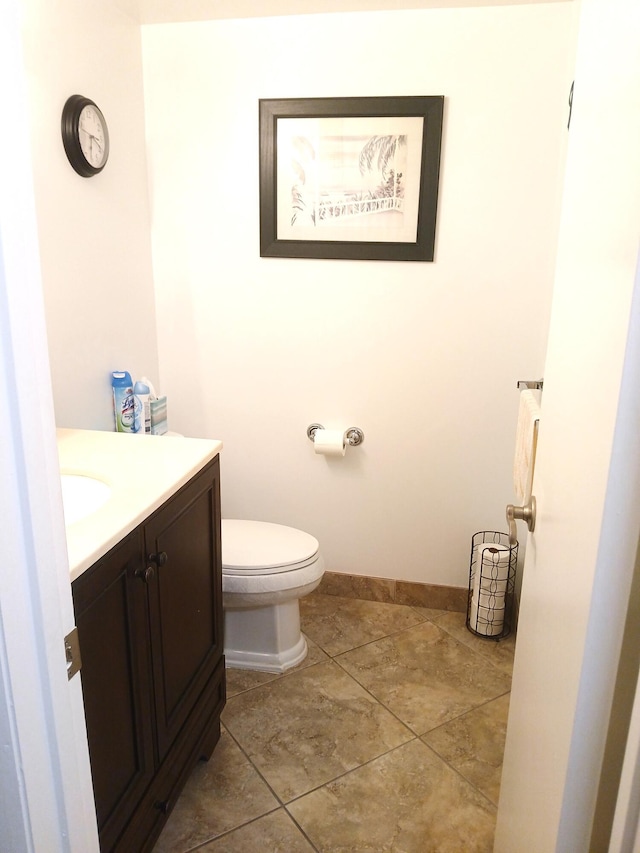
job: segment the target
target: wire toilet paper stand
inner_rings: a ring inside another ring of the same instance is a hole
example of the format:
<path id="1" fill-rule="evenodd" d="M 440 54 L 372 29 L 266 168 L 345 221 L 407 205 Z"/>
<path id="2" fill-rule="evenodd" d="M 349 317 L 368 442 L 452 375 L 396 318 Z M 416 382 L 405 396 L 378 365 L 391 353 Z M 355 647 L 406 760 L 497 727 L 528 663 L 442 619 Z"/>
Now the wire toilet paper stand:
<path id="1" fill-rule="evenodd" d="M 473 634 L 488 639 L 499 640 L 509 635 L 512 629 L 514 595 L 518 548 L 518 543 L 510 541 L 509 534 L 496 531 L 480 531 L 472 537 L 469 577 L 469 587 L 466 626 Z"/>

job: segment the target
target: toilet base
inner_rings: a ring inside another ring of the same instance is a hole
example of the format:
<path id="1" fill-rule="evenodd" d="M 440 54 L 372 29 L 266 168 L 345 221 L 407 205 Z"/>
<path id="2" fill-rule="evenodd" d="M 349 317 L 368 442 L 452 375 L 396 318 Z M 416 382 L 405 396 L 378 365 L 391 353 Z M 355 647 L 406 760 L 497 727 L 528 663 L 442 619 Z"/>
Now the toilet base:
<path id="1" fill-rule="evenodd" d="M 239 608 L 225 608 L 224 615 L 225 631 L 224 652 L 227 667 L 281 673 L 303 661 L 307 654 L 307 643 L 300 630 L 299 600 L 295 599 L 261 607 Z"/>

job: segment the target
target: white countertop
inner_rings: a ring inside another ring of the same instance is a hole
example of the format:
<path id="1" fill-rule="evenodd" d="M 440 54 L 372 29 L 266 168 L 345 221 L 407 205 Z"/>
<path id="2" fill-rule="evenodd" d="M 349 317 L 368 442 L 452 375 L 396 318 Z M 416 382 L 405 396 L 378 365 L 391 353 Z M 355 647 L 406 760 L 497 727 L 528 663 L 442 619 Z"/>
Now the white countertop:
<path id="1" fill-rule="evenodd" d="M 61 473 L 89 476 L 104 482 L 112 489 L 106 502 L 91 514 L 66 526 L 70 574 L 72 581 L 134 529 L 219 453 L 222 447 L 222 441 L 168 436 L 136 435 L 88 430 L 57 429 L 58 450 Z"/>

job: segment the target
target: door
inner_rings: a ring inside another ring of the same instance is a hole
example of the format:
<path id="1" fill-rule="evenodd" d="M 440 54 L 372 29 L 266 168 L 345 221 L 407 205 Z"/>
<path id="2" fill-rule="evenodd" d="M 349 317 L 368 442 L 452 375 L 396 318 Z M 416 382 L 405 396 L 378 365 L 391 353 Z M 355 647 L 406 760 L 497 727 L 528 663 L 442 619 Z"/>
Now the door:
<path id="1" fill-rule="evenodd" d="M 154 573 L 148 585 L 158 753 L 161 762 L 181 730 L 221 660 L 223 651 L 223 622 L 221 588 L 220 508 L 219 461 L 217 457 L 196 478 L 179 492 L 145 524 L 146 557 Z"/>
<path id="2" fill-rule="evenodd" d="M 640 205 L 640 52 L 640 10 L 625 0 L 585 0 L 581 6 L 573 110 L 569 138 L 563 205 L 534 487 L 538 503 L 537 527 L 527 541 L 510 713 L 495 845 L 495 853 L 547 853 L 591 850 L 591 828 L 640 524 L 640 412 L 638 406 L 640 379 L 640 312 L 638 276 Z"/>
<path id="3" fill-rule="evenodd" d="M 139 572 L 142 562 L 142 533 L 137 529 L 73 582 L 73 598 L 82 662 L 82 685 L 101 851 L 112 850 L 153 778 L 155 769 L 151 699 L 151 675 L 149 647 L 147 588 Z"/>

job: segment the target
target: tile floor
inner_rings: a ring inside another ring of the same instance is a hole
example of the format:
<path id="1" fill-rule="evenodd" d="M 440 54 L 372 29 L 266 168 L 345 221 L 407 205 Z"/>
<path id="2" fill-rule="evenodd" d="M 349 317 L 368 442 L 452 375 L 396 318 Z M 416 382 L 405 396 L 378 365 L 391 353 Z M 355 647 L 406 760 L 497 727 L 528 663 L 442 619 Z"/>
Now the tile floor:
<path id="1" fill-rule="evenodd" d="M 514 649 L 513 637 L 499 642 L 480 639 L 466 631 L 464 614 L 314 593 L 301 601 L 302 627 L 310 645 L 307 660 L 283 675 L 227 670 L 228 702 L 222 717 L 222 737 L 211 759 L 195 768 L 157 844 L 153 853 L 314 853 L 488 853 L 492 850 Z"/>

